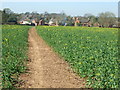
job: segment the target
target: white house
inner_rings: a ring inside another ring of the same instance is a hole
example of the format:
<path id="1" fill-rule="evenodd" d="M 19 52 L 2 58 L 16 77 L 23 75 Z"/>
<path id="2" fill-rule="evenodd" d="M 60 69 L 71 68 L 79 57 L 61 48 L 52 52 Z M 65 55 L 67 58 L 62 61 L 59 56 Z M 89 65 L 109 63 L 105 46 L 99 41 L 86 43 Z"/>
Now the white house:
<path id="1" fill-rule="evenodd" d="M 31 21 L 34 25 L 35 24 L 36 27 L 37 25 L 37 24 L 35 20 L 34 19 Z"/>
<path id="2" fill-rule="evenodd" d="M 27 21 L 23 21 L 19 24 L 25 24 L 23 25 L 27 24 L 31 24 L 31 23 Z"/>
<path id="3" fill-rule="evenodd" d="M 48 26 L 58 26 L 58 21 L 55 19 L 51 18 L 48 24 L 50 25 Z"/>

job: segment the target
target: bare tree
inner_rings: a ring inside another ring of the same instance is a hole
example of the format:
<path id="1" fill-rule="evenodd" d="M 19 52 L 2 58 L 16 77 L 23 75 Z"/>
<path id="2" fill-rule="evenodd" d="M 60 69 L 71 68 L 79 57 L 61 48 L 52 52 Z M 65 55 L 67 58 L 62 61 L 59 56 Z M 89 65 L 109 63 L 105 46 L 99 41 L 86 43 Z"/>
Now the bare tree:
<path id="1" fill-rule="evenodd" d="M 111 26 L 115 24 L 116 20 L 115 14 L 111 12 L 107 12 L 103 13 L 100 13 L 99 15 L 98 22 L 101 23 L 99 24 L 104 26 L 107 27 Z"/>

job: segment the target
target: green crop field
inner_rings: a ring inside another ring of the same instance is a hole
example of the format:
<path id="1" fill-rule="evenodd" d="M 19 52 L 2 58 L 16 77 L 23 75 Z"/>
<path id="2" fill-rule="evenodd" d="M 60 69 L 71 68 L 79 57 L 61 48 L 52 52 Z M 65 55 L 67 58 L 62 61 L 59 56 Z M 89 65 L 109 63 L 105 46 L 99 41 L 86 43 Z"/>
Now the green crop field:
<path id="1" fill-rule="evenodd" d="M 107 28 L 87 27 L 68 27 L 70 26 L 65 27 L 61 26 L 57 27 L 51 26 L 40 26 L 36 27 L 38 33 L 46 42 L 49 45 L 53 48 L 55 52 L 59 53 L 61 57 L 63 57 L 70 65 L 76 73 L 80 75 L 80 77 L 86 78 L 87 84 L 88 87 L 97 88 L 117 88 L 119 80 L 118 79 L 118 71 L 119 73 L 118 66 L 119 61 L 118 58 L 118 29 L 112 28 Z M 9 25 L 3 25 L 2 28 L 2 70 L 3 74 L 2 79 L 3 77 L 3 83 L 2 81 L 3 88 L 11 88 L 16 85 L 19 81 L 18 80 L 20 73 L 25 72 L 26 67 L 25 66 L 26 61 L 28 58 L 27 54 L 28 46 L 28 32 L 29 26 Z"/>
<path id="2" fill-rule="evenodd" d="M 118 29 L 113 28 L 109 28 L 85 27 L 55 27 L 39 26 L 35 28 L 37 28 L 37 31 L 42 38 L 57 52 L 70 64 L 74 71 L 78 73 L 81 77 L 83 77 L 87 78 L 87 84 L 89 87 L 98 88 L 117 88 L 118 86 L 118 43 L 117 45 L 118 37 Z"/>
<path id="3" fill-rule="evenodd" d="M 19 74 L 25 71 L 25 60 L 27 60 L 27 56 L 28 44 L 28 31 L 29 27 L 27 26 L 10 25 L 3 25 L 2 28 L 2 49 L 3 47 L 2 52 L 2 65 L 3 79 L 3 83 L 2 81 L 3 88 L 11 88 L 18 82 L 18 78 Z"/>

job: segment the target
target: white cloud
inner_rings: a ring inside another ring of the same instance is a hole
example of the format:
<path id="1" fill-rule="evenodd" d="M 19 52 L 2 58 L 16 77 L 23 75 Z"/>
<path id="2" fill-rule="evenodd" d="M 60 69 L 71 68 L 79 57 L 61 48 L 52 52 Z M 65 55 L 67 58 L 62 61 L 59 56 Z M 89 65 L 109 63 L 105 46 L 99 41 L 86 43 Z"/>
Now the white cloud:
<path id="1" fill-rule="evenodd" d="M 120 0 L 0 0 L 0 2 L 118 2 Z"/>

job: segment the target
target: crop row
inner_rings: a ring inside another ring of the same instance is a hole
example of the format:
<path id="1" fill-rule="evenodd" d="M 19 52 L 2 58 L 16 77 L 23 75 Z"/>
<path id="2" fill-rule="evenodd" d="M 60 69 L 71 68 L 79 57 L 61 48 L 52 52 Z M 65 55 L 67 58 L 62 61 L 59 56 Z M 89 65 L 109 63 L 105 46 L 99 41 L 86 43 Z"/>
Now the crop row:
<path id="1" fill-rule="evenodd" d="M 2 82 L 3 88 L 11 88 L 18 83 L 18 78 L 19 74 L 25 71 L 25 60 L 27 60 L 27 56 L 28 42 L 28 26 L 24 26 L 12 25 L 3 25 L 2 28 L 2 49 L 3 47 L 2 52 L 2 70 L 3 74 L 2 78 L 3 78 Z"/>
<path id="2" fill-rule="evenodd" d="M 86 77 L 87 79 L 87 85 L 88 87 L 99 88 L 117 88 L 118 86 L 118 44 L 117 45 L 118 37 L 118 30 L 116 29 L 111 28 L 107 28 L 83 27 L 48 27 L 46 26 L 40 27 L 41 26 L 37 27 L 39 35 L 42 36 L 43 39 L 57 52 L 70 64 L 74 71 L 80 75 L 82 77 Z"/>

